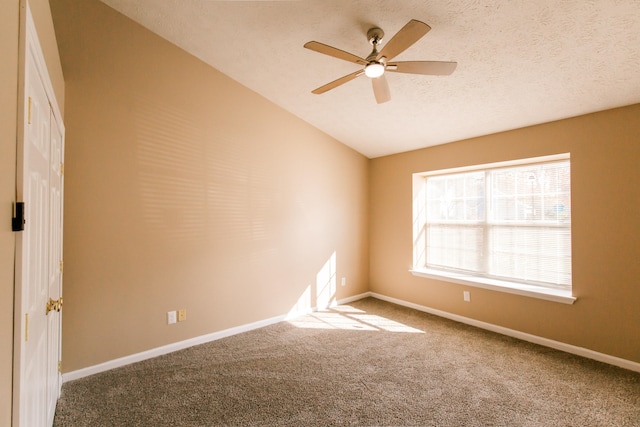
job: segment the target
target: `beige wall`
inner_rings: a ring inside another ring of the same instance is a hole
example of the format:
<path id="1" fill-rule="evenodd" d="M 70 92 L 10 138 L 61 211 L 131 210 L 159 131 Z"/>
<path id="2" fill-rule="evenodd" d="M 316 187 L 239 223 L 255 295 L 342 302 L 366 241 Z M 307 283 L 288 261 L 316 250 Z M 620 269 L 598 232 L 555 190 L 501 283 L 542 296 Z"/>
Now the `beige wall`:
<path id="1" fill-rule="evenodd" d="M 15 199 L 16 124 L 18 61 L 19 1 L 2 1 L 0 5 L 0 62 L 0 216 L 2 220 L 0 226 L 0 425 L 10 426 L 11 418 L 12 371 L 13 315 L 14 246 L 15 236 L 11 229 L 12 206 Z"/>
<path id="2" fill-rule="evenodd" d="M 322 278 L 325 264 L 335 257 L 338 299 L 365 292 L 368 285 L 367 197 L 368 159 L 341 144 L 95 0 L 88 1 L 52 0 L 52 9 L 66 81 L 65 264 L 63 335 L 64 371 L 71 371 L 189 338 L 288 313 L 309 288 L 310 295 L 304 303 L 314 305 L 318 277 Z M 166 311 L 187 308 L 187 321 L 167 326 Z M 345 276 L 348 286 L 340 287 L 341 278 Z"/>
<path id="3" fill-rule="evenodd" d="M 28 0 L 42 50 L 56 100 L 61 113 L 64 117 L 64 99 L 65 85 L 54 28 L 49 1 L 50 0 Z"/>
<path id="4" fill-rule="evenodd" d="M 3 219 L 0 229 L 0 425 L 10 425 L 12 385 L 14 267 L 15 234 L 11 230 L 11 220 L 13 204 L 16 200 L 15 178 L 17 107 L 18 100 L 19 38 L 21 1 L 17 0 L 0 1 L 0 78 L 0 215 Z M 36 27 L 58 102 L 62 102 L 64 98 L 64 84 L 48 0 L 31 0 L 30 4 Z"/>
<path id="5" fill-rule="evenodd" d="M 372 159 L 370 175 L 370 287 L 372 291 L 418 304 L 634 361 L 640 363 L 640 313 L 638 309 L 640 266 L 640 228 L 638 224 L 640 216 L 640 104 L 628 107 L 391 156 Z M 539 156 L 571 152 L 572 185 L 573 294 L 579 298 L 573 306 L 411 276 L 408 271 L 412 265 L 412 173 L 469 165 Z M 471 290 L 471 303 L 463 303 L 463 290 Z"/>
<path id="6" fill-rule="evenodd" d="M 67 161 L 66 166 L 65 247 L 64 371 L 71 371 L 174 342 L 286 313 L 309 291 L 306 303 L 314 306 L 317 281 L 335 252 L 337 299 L 370 291 L 639 362 L 640 344 L 634 335 L 640 321 L 634 302 L 640 295 L 637 282 L 639 187 L 637 130 L 640 126 L 640 105 L 372 160 L 370 161 L 243 87 L 97 1 L 51 0 L 66 82 Z M 414 277 L 407 272 L 411 265 L 411 173 L 422 171 L 558 153 L 572 152 L 574 293 L 579 299 L 573 306 L 472 288 L 472 303 L 462 302 L 462 286 Z M 166 311 L 187 308 L 187 322 L 166 326 Z M 340 277 L 347 277 L 347 288 L 339 287 Z"/>

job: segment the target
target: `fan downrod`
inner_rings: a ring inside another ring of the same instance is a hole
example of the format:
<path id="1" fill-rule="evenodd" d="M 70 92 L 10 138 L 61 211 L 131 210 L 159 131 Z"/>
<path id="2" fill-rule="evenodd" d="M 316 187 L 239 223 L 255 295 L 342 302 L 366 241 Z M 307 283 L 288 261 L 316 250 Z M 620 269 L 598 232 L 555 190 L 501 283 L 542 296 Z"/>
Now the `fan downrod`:
<path id="1" fill-rule="evenodd" d="M 378 55 L 378 46 L 381 42 L 384 35 L 383 30 L 377 27 L 375 27 L 368 30 L 367 35 L 369 42 L 373 47 L 371 53 L 367 56 L 366 60 L 368 64 L 365 69 L 369 68 L 369 66 L 378 64 L 384 66 L 386 58 L 377 59 Z M 378 77 L 384 72 L 384 68 L 376 72 L 370 71 L 369 73 L 366 73 L 368 77 Z M 373 72 L 373 76 L 369 74 Z"/>

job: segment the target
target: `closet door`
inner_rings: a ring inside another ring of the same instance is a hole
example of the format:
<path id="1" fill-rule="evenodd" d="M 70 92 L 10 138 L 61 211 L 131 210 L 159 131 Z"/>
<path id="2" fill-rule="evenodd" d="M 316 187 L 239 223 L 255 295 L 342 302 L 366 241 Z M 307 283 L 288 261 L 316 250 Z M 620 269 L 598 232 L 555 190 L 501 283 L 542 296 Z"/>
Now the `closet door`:
<path id="1" fill-rule="evenodd" d="M 48 343 L 47 362 L 47 425 L 51 425 L 55 414 L 56 403 L 60 393 L 61 383 L 61 377 L 59 366 L 61 359 L 61 311 L 63 302 L 62 295 L 62 234 L 63 166 L 62 161 L 63 143 L 61 130 L 54 116 L 51 116 L 50 139 L 49 186 L 49 255 L 48 296 L 50 300 L 56 302 L 56 307 L 47 313 L 47 339 Z"/>
<path id="2" fill-rule="evenodd" d="M 27 5 L 26 10 L 23 88 L 23 109 L 20 113 L 20 136 L 18 140 L 17 195 L 18 201 L 24 201 L 25 220 L 24 230 L 19 233 L 16 240 L 16 252 L 14 376 L 13 426 L 36 427 L 52 426 L 61 385 L 61 376 L 59 368 L 61 349 L 62 271 L 62 218 L 64 130 L 31 16 Z"/>
<path id="3" fill-rule="evenodd" d="M 26 99 L 25 105 L 26 125 L 24 142 L 23 185 L 25 208 L 25 228 L 23 232 L 22 283 L 22 307 L 24 319 L 24 338 L 22 357 L 22 383 L 21 426 L 42 426 L 46 425 L 48 362 L 47 358 L 49 341 L 48 336 L 49 295 L 50 239 L 49 199 L 50 187 L 49 183 L 51 147 L 50 142 L 50 124 L 51 111 L 47 95 L 36 67 L 27 60 L 27 74 L 25 83 Z"/>

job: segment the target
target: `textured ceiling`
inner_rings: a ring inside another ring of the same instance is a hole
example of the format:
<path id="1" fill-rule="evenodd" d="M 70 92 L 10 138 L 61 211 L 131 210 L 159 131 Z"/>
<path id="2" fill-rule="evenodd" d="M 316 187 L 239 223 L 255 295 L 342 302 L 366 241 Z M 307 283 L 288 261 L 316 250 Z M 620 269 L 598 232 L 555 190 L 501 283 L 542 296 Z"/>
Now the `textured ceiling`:
<path id="1" fill-rule="evenodd" d="M 370 158 L 502 131 L 640 102 L 640 0 L 357 0 L 224 1 L 206 0 L 101 0 L 107 4 L 280 106 Z M 387 104 L 376 104 L 368 78 L 363 76 L 321 95 L 311 94 L 311 90 L 358 69 L 357 65 L 304 49 L 303 44 L 314 39 L 365 58 L 371 50 L 365 35 L 369 27 L 380 26 L 386 33 L 383 44 L 411 19 L 418 19 L 433 27 L 429 33 L 395 59 L 457 61 L 459 65 L 453 75 L 436 77 L 391 73 L 387 75 L 392 98 Z"/>

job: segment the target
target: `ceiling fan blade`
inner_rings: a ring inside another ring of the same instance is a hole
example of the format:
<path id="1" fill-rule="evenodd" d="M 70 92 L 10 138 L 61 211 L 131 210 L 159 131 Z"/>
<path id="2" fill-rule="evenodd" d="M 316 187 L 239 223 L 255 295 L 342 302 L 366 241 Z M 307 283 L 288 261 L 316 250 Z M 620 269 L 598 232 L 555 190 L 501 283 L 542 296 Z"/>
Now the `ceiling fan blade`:
<path id="1" fill-rule="evenodd" d="M 363 74 L 364 74 L 364 70 L 359 70 L 355 72 L 344 76 L 331 82 L 316 89 L 311 92 L 317 94 L 321 94 L 352 80 Z"/>
<path id="2" fill-rule="evenodd" d="M 389 60 L 401 53 L 425 35 L 431 28 L 429 25 L 417 20 L 411 20 L 390 39 L 383 47 L 377 56 L 377 60 L 380 60 L 380 58 L 385 57 Z"/>
<path id="3" fill-rule="evenodd" d="M 385 103 L 391 99 L 389 86 L 384 74 L 379 77 L 371 79 L 372 83 L 373 90 L 376 100 L 377 104 Z"/>
<path id="4" fill-rule="evenodd" d="M 355 55 L 336 48 L 319 42 L 311 41 L 304 44 L 305 48 L 330 56 L 350 62 L 355 63 L 362 65 L 368 65 L 366 60 Z"/>
<path id="5" fill-rule="evenodd" d="M 386 71 L 402 73 L 429 75 L 451 75 L 457 66 L 457 62 L 427 61 L 408 61 L 406 62 L 398 62 L 388 63 L 386 67 Z"/>

